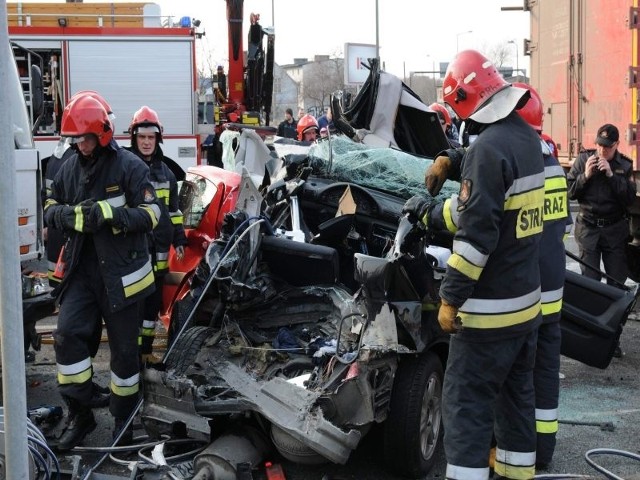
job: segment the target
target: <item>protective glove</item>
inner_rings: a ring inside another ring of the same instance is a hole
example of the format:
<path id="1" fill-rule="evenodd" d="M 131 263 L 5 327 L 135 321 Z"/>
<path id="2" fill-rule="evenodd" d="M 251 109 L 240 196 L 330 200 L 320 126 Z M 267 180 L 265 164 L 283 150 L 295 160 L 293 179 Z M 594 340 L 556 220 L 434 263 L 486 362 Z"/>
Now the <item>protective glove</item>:
<path id="1" fill-rule="evenodd" d="M 448 178 L 452 166 L 450 158 L 447 156 L 442 155 L 437 157 L 428 169 L 425 175 L 425 184 L 429 193 L 433 196 L 437 195 L 440 191 L 444 183 Z"/>
<path id="2" fill-rule="evenodd" d="M 408 214 L 409 218 L 412 222 L 421 221 L 425 226 L 428 225 L 428 215 L 431 205 L 431 201 L 420 195 L 416 195 L 407 200 L 403 207 L 402 212 L 404 214 Z"/>
<path id="3" fill-rule="evenodd" d="M 60 205 L 53 208 L 53 215 L 48 215 L 48 223 L 54 226 L 54 228 L 61 230 L 74 230 L 80 233 L 92 233 L 93 230 L 87 221 L 91 208 L 92 200 L 87 200 L 75 206 L 65 205 Z"/>
<path id="4" fill-rule="evenodd" d="M 95 203 L 91 208 L 89 216 L 89 222 L 96 231 L 100 229 L 105 223 L 111 225 L 117 226 L 121 224 L 120 218 L 121 214 L 121 208 L 113 208 L 106 200 L 102 200 Z"/>
<path id="5" fill-rule="evenodd" d="M 462 328 L 458 314 L 458 308 L 450 304 L 443 298 L 441 298 L 441 303 L 438 314 L 438 321 L 442 329 L 446 333 L 457 333 Z"/>
<path id="6" fill-rule="evenodd" d="M 175 247 L 176 258 L 180 261 L 183 259 L 184 255 L 184 246 L 180 245 L 180 246 Z"/>

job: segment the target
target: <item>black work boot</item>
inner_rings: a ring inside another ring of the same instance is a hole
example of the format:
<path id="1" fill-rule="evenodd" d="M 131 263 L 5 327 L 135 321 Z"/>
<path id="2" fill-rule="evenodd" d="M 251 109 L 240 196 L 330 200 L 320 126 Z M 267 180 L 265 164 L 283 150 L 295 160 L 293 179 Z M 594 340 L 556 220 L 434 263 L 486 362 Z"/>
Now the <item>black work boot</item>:
<path id="1" fill-rule="evenodd" d="M 131 422 L 126 429 L 120 438 L 116 445 L 119 446 L 125 446 L 133 444 L 133 422 Z M 115 426 L 113 432 L 113 442 L 118 437 L 123 429 L 124 425 L 126 424 L 127 418 L 123 418 L 115 417 Z"/>
<path id="2" fill-rule="evenodd" d="M 89 405 L 92 408 L 103 408 L 109 406 L 110 398 L 110 391 L 108 387 L 104 387 L 94 382 L 92 384 L 92 396 Z"/>
<path id="3" fill-rule="evenodd" d="M 94 430 L 97 425 L 90 407 L 81 405 L 76 399 L 65 399 L 69 405 L 68 422 L 66 427 L 59 439 L 57 447 L 58 451 L 68 451 L 79 445 L 88 434 Z"/>

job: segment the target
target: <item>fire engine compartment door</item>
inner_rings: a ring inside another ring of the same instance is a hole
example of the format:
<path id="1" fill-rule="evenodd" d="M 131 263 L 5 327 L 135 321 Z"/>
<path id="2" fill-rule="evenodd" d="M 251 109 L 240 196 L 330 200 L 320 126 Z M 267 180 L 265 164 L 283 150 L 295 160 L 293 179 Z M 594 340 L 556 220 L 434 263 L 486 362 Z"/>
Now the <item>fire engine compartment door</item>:
<path id="1" fill-rule="evenodd" d="M 115 134 L 126 134 L 133 113 L 145 104 L 156 110 L 163 125 L 165 134 L 176 135 L 193 135 L 195 127 L 193 74 L 194 68 L 190 37 L 184 40 L 174 37 L 165 39 L 132 39 L 68 40 L 68 66 L 69 91 L 71 95 L 80 90 L 94 90 L 100 93 L 109 103 L 115 115 Z"/>

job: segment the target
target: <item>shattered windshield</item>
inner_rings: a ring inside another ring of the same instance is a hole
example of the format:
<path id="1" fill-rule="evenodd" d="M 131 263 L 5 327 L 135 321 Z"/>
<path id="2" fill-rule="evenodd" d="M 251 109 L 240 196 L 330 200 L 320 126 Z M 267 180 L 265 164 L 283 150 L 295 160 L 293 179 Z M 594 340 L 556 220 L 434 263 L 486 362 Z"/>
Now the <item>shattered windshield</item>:
<path id="1" fill-rule="evenodd" d="M 330 141 L 322 141 L 311 146 L 308 155 L 314 159 L 314 171 L 317 175 L 329 177 L 339 181 L 351 182 L 363 186 L 373 188 L 391 193 L 407 199 L 416 194 L 428 195 L 424 182 L 425 173 L 433 161 L 428 158 L 415 156 L 396 149 L 388 148 L 376 148 L 355 142 L 343 136 L 333 136 Z M 446 181 L 438 197 L 446 198 L 459 191 L 459 182 Z M 331 163 L 331 170 L 329 174 L 329 163 Z"/>

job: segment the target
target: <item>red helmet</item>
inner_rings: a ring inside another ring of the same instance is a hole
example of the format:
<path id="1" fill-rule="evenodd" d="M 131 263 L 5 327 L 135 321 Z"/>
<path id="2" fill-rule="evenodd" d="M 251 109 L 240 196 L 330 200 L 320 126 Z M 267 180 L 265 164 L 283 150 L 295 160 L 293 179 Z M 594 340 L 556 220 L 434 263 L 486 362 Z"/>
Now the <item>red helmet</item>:
<path id="1" fill-rule="evenodd" d="M 529 91 L 530 97 L 526 104 L 521 108 L 517 110 L 521 117 L 533 128 L 538 132 L 542 132 L 543 120 L 543 105 L 542 100 L 537 91 L 530 85 L 520 82 L 516 82 L 512 85 L 514 86 L 526 89 Z"/>
<path id="2" fill-rule="evenodd" d="M 106 111 L 111 122 L 112 130 L 116 130 L 113 126 L 113 121 L 116 117 L 112 110 L 110 106 L 102 96 L 98 92 L 91 90 L 82 90 L 77 92 L 70 98 L 69 102 L 70 102 L 80 97 L 85 96 L 89 96 L 99 101 Z"/>
<path id="3" fill-rule="evenodd" d="M 319 131 L 319 126 L 317 121 L 314 116 L 310 114 L 306 114 L 299 119 L 297 124 L 298 140 L 303 140 L 304 134 L 307 131 L 313 128 L 316 132 L 317 135 Z"/>
<path id="4" fill-rule="evenodd" d="M 92 134 L 96 135 L 101 146 L 107 146 L 113 137 L 113 133 L 112 126 L 107 113 L 105 109 L 99 101 L 90 96 L 80 96 L 73 101 L 68 103 L 63 112 L 61 123 L 61 136 L 68 137 L 81 137 L 87 134 Z"/>
<path id="5" fill-rule="evenodd" d="M 132 119 L 129 127 L 129 131 L 132 137 L 132 142 L 134 136 L 138 134 L 142 128 L 148 129 L 147 132 L 155 132 L 159 143 L 162 143 L 162 139 L 163 127 L 159 120 L 159 118 L 156 111 L 147 106 L 142 106 L 139 110 L 135 112 Z"/>
<path id="6" fill-rule="evenodd" d="M 443 83 L 443 96 L 445 101 L 461 119 L 465 120 L 469 118 L 480 123 L 492 123 L 506 117 L 516 106 L 522 97 L 526 94 L 526 90 L 510 86 L 490 61 L 480 53 L 474 50 L 466 50 L 459 53 L 448 66 Z"/>
<path id="7" fill-rule="evenodd" d="M 452 123 L 450 114 L 445 106 L 435 102 L 428 106 L 433 110 L 442 114 L 444 118 L 446 126 L 450 127 Z"/>

